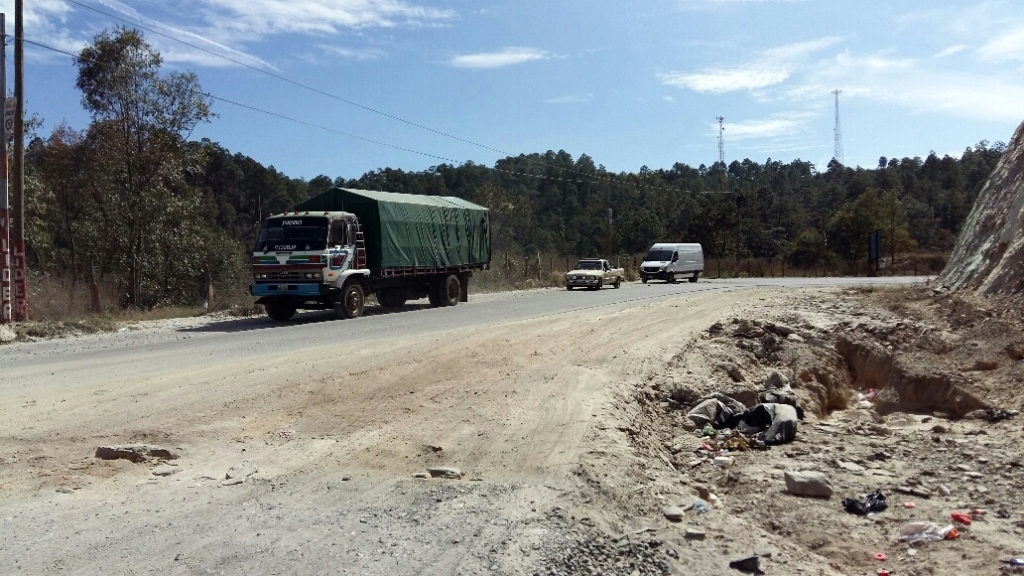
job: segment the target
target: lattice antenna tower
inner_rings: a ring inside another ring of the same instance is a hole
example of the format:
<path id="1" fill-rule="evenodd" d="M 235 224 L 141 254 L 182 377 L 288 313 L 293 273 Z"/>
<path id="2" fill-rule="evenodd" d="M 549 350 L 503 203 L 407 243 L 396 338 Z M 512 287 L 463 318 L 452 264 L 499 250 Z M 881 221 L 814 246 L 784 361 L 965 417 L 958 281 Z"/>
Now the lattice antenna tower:
<path id="1" fill-rule="evenodd" d="M 718 150 L 719 162 L 724 165 L 725 161 L 724 150 L 724 117 L 718 115 L 716 118 L 718 122 Z"/>
<path id="2" fill-rule="evenodd" d="M 839 96 L 843 91 L 836 89 L 831 92 L 835 97 L 835 115 L 834 138 L 834 159 L 840 163 L 843 163 L 843 155 L 842 138 L 839 111 Z"/>

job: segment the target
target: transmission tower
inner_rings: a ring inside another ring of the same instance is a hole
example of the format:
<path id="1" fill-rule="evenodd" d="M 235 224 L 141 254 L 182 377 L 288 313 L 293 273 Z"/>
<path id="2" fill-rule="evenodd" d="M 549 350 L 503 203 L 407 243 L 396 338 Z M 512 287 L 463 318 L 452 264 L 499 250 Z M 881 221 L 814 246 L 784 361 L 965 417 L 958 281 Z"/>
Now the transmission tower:
<path id="1" fill-rule="evenodd" d="M 718 150 L 719 162 L 724 165 L 725 156 L 724 155 L 724 127 L 723 123 L 725 118 L 721 116 L 717 116 L 718 126 Z"/>
<path id="2" fill-rule="evenodd" d="M 843 163 L 843 156 L 842 139 L 840 123 L 839 108 L 839 96 L 842 91 L 838 89 L 836 89 L 831 92 L 835 97 L 835 116 L 834 139 L 834 158 L 838 163 Z"/>

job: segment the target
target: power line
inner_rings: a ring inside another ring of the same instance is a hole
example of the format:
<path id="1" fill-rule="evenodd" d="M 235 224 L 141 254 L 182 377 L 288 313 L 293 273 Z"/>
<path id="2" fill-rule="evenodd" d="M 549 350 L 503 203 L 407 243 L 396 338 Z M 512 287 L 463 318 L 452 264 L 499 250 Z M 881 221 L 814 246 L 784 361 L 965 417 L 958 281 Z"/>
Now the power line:
<path id="1" fill-rule="evenodd" d="M 467 161 L 461 161 L 400 146 L 356 135 L 329 127 L 309 122 L 218 96 L 204 91 L 203 95 L 212 99 L 281 119 L 370 143 L 449 162 L 463 166 Z M 563 182 L 600 184 L 601 182 L 590 179 L 575 179 L 559 178 L 543 175 L 537 175 L 506 170 L 481 164 L 476 164 L 482 168 L 509 175 Z M 75 58 L 81 58 L 73 53 L 35 41 L 24 39 L 25 43 L 66 55 Z"/>
<path id="2" fill-rule="evenodd" d="M 405 119 L 336 95 L 317 88 L 224 55 L 162 32 L 158 31 L 117 15 L 109 13 L 75 0 L 65 0 L 75 5 L 168 39 L 266 75 L 279 80 L 378 115 L 458 141 L 511 157 L 512 153 L 463 138 Z M 528 162 L 542 165 L 562 171 L 578 174 L 585 177 L 581 172 L 572 169 L 550 165 L 546 163 L 527 159 Z"/>

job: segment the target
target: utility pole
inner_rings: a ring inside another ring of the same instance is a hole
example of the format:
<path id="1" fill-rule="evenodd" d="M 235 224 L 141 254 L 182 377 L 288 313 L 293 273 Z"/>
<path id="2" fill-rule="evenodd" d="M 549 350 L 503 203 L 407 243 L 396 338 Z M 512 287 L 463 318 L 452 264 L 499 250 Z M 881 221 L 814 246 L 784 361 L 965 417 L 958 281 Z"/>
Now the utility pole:
<path id="1" fill-rule="evenodd" d="M 718 122 L 718 149 L 719 161 L 724 167 L 725 162 L 724 149 L 724 127 L 723 123 L 725 118 L 721 116 L 717 116 L 716 118 Z"/>
<path id="2" fill-rule="evenodd" d="M 843 163 L 843 154 L 841 130 L 840 126 L 839 107 L 839 96 L 843 91 L 836 89 L 831 92 L 835 97 L 835 114 L 834 137 L 834 159 L 841 164 Z"/>
<path id="3" fill-rule="evenodd" d="M 23 120 L 24 86 L 23 0 L 15 0 L 14 74 L 15 106 L 13 126 L 14 138 L 14 192 L 13 231 L 14 317 L 18 322 L 28 320 L 27 278 L 27 258 L 25 240 L 25 207 L 26 203 L 24 183 L 24 124 Z"/>
<path id="4" fill-rule="evenodd" d="M 10 212 L 8 182 L 7 132 L 6 125 L 6 100 L 5 98 L 4 115 L 4 121 L 0 123 L 0 157 L 1 170 L 0 179 L 0 322 L 9 323 L 13 321 L 11 252 L 10 247 Z M 5 14 L 0 13 L 0 95 L 6 97 L 6 35 Z"/>
<path id="5" fill-rule="evenodd" d="M 613 214 L 610 202 L 610 188 L 608 188 L 606 192 L 607 219 L 606 222 L 606 259 L 610 262 L 612 258 L 611 254 L 612 248 L 612 234 L 611 230 Z"/>

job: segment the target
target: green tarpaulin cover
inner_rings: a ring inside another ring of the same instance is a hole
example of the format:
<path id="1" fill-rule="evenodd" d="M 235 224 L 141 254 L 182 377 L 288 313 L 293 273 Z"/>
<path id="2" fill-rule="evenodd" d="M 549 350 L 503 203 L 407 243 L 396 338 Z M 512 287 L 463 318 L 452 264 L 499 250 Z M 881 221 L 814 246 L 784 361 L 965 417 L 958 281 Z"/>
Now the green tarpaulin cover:
<path id="1" fill-rule="evenodd" d="M 360 220 L 366 244 L 368 267 L 372 269 L 418 267 L 441 267 L 484 264 L 490 262 L 489 214 L 486 208 L 455 197 L 417 195 L 339 188 L 333 188 L 296 206 L 297 211 L 344 211 L 354 213 Z"/>

